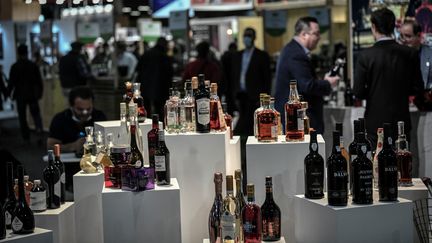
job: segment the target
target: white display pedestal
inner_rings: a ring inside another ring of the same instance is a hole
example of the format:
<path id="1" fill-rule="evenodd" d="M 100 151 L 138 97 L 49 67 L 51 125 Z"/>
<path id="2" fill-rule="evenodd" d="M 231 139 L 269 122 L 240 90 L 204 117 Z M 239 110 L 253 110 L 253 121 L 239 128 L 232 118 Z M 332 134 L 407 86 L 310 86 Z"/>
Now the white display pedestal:
<path id="1" fill-rule="evenodd" d="M 285 142 L 285 136 L 279 136 L 278 142 L 266 143 L 258 142 L 256 138 L 252 136 L 249 137 L 246 144 L 247 178 L 248 183 L 255 183 L 255 197 L 257 204 L 261 206 L 265 199 L 265 176 L 273 176 L 274 198 L 281 210 L 282 216 L 281 222 L 282 226 L 282 234 L 288 242 L 293 242 L 294 237 L 294 204 L 293 197 L 297 194 L 304 194 L 304 158 L 309 152 L 310 135 L 306 135 L 304 141 L 300 142 Z M 318 135 L 319 152 L 325 160 L 325 143 L 321 135 Z"/>
<path id="2" fill-rule="evenodd" d="M 428 198 L 428 190 L 426 186 L 420 178 L 414 178 L 412 179 L 413 183 L 413 186 L 409 187 L 403 187 L 399 186 L 398 189 L 398 196 L 405 199 L 413 201 Z"/>
<path id="3" fill-rule="evenodd" d="M 227 165 L 226 171 L 227 175 L 234 175 L 235 170 L 241 168 L 241 141 L 240 136 L 234 136 L 232 137 L 234 138 L 229 140 L 229 152 L 227 156 L 227 160 L 226 167 Z"/>
<path id="4" fill-rule="evenodd" d="M 3 242 L 12 243 L 53 243 L 53 231 L 40 228 L 36 227 L 33 233 L 29 234 L 20 235 L 12 233 L 12 230 L 7 230 L 6 233 L 6 238 L 2 240 L 0 240 L 0 243 L 5 243 Z"/>
<path id="5" fill-rule="evenodd" d="M 86 174 L 81 171 L 74 175 L 73 181 L 74 185 L 75 214 L 76 242 L 83 243 L 104 243 L 103 232 L 102 203 L 102 191 L 104 183 L 104 173 L 102 172 L 91 174 Z"/>
<path id="6" fill-rule="evenodd" d="M 271 243 L 285 243 L 286 242 L 284 238 L 285 237 L 280 237 L 282 238 L 278 241 L 274 241 Z M 210 243 L 209 239 L 205 239 L 204 238 L 203 243 Z M 265 242 L 263 241 L 262 241 L 263 243 Z"/>
<path id="7" fill-rule="evenodd" d="M 411 201 L 405 199 L 399 198 L 399 202 L 391 203 L 386 203 L 378 202 L 378 195 L 374 195 L 374 204 L 370 205 L 353 205 L 350 197 L 348 206 L 344 207 L 336 207 L 328 206 L 327 199 L 313 200 L 305 199 L 303 195 L 295 195 L 295 242 L 300 243 L 315 243 L 327 242 L 338 243 L 355 242 L 362 243 L 366 242 L 371 243 L 396 242 L 412 242 L 413 238 L 413 206 Z"/>
<path id="8" fill-rule="evenodd" d="M 419 177 L 432 177 L 432 136 L 430 136 L 430 132 L 432 128 L 432 112 L 421 112 L 420 114 L 418 127 L 417 130 L 418 147 L 419 159 Z"/>
<path id="9" fill-rule="evenodd" d="M 156 186 L 154 190 L 139 192 L 134 192 L 124 191 L 117 189 L 104 188 L 102 192 L 103 222 L 103 226 L 105 243 L 113 242 L 111 243 L 126 242 L 130 243 L 147 242 L 172 243 L 181 243 L 181 237 L 180 197 L 180 188 L 176 179 L 172 177 L 171 182 L 171 186 Z"/>
<path id="10" fill-rule="evenodd" d="M 43 212 L 34 213 L 35 221 L 35 225 L 42 228 L 52 230 L 53 234 L 53 243 L 72 243 L 76 242 L 75 237 L 76 237 L 75 230 L 75 209 L 74 202 L 67 202 L 64 204 L 62 204 L 60 208 L 56 209 L 50 209 Z"/>
<path id="11" fill-rule="evenodd" d="M 208 236 L 207 221 L 214 197 L 214 187 L 213 178 L 215 172 L 221 172 L 226 175 L 229 150 L 229 136 L 228 132 L 223 132 L 219 133 L 215 133 L 199 134 L 195 133 L 185 134 L 166 134 L 166 144 L 170 152 L 171 160 L 171 177 L 177 178 L 181 189 L 180 193 L 182 230 L 182 242 L 199 242 Z"/>

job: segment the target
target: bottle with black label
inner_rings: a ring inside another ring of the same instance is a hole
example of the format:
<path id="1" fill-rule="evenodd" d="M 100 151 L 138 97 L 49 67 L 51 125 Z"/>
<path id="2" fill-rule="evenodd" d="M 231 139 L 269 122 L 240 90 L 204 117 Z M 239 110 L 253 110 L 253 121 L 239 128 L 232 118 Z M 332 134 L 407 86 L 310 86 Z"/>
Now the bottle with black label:
<path id="1" fill-rule="evenodd" d="M 43 177 L 47 187 L 47 208 L 51 209 L 55 209 L 60 207 L 61 201 L 61 193 L 60 176 L 60 172 L 58 168 L 54 165 L 54 154 L 53 150 L 48 150 L 48 166 L 44 169 L 43 173 Z"/>
<path id="2" fill-rule="evenodd" d="M 196 132 L 201 133 L 209 133 L 210 131 L 210 94 L 208 90 L 206 88 L 204 83 L 205 79 L 204 74 L 199 74 L 198 78 L 199 82 L 199 88 L 196 94 L 193 95 L 195 95 L 196 119 Z"/>
<path id="3" fill-rule="evenodd" d="M 396 201 L 398 196 L 398 176 L 397 159 L 395 151 L 393 149 L 393 140 L 391 136 L 391 124 L 387 123 L 384 123 L 384 136 L 383 147 L 378 156 L 378 171 L 379 175 L 378 178 L 379 180 L 378 184 L 379 190 L 379 201 Z"/>
<path id="4" fill-rule="evenodd" d="M 305 157 L 304 161 L 305 193 L 305 197 L 311 199 L 320 199 L 324 197 L 324 160 L 320 154 L 318 153 L 318 149 L 317 134 L 315 130 L 310 131 L 310 137 L 309 154 Z"/>
<path id="5" fill-rule="evenodd" d="M 19 194 L 18 201 L 16 204 L 13 215 L 12 224 L 12 229 L 13 233 L 18 234 L 26 234 L 33 233 L 35 226 L 34 216 L 32 211 L 27 204 L 25 196 L 24 181 L 24 170 L 22 166 L 18 166 L 18 182 Z"/>
<path id="6" fill-rule="evenodd" d="M 367 147 L 364 141 L 359 142 L 357 146 L 357 152 L 358 156 L 353 162 L 352 166 L 353 168 L 353 202 L 357 204 L 369 204 L 373 203 L 373 191 L 372 189 L 373 185 L 372 180 L 373 182 L 373 168 L 372 163 L 367 157 Z M 357 135 L 364 137 L 364 133 L 361 132 Z"/>
<path id="7" fill-rule="evenodd" d="M 40 212 L 45 211 L 47 207 L 46 200 L 46 192 L 45 188 L 41 185 L 41 181 L 39 180 L 34 180 L 34 184 L 32 189 L 30 193 L 30 203 L 31 201 L 30 207 L 32 211 L 36 212 Z"/>
<path id="8" fill-rule="evenodd" d="M 158 146 L 155 152 L 155 167 L 156 181 L 158 185 L 170 185 L 170 153 L 167 147 L 166 148 L 164 131 L 165 130 L 161 129 L 158 132 L 159 137 L 158 138 Z"/>
<path id="9" fill-rule="evenodd" d="M 6 227 L 7 229 L 11 229 L 11 224 L 13 217 L 13 213 L 15 206 L 17 202 L 14 189 L 13 168 L 13 163 L 8 161 L 7 166 L 7 175 L 6 173 L 7 181 L 7 197 L 5 203 L 4 203 L 2 212 L 4 212 L 5 221 Z"/>
<path id="10" fill-rule="evenodd" d="M 327 177 L 328 197 L 328 201 L 329 205 L 334 206 L 346 206 L 348 198 L 348 183 L 347 166 L 347 162 L 341 153 L 340 144 L 340 137 L 339 132 L 335 131 L 333 133 L 333 146 L 332 153 L 327 161 Z"/>
<path id="11" fill-rule="evenodd" d="M 54 146 L 54 150 L 55 160 L 54 165 L 59 169 L 60 173 L 60 177 L 61 195 L 61 203 L 65 203 L 65 167 L 63 163 L 60 158 L 61 151 L 60 144 L 55 144 Z"/>

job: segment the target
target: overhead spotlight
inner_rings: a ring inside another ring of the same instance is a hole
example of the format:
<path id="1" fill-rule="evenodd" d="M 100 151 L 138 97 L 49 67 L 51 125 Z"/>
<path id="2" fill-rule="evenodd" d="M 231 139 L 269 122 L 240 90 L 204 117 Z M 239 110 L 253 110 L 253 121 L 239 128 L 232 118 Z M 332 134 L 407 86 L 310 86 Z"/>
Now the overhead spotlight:
<path id="1" fill-rule="evenodd" d="M 123 13 L 130 13 L 131 11 L 131 7 L 123 7 L 122 10 Z"/>
<path id="2" fill-rule="evenodd" d="M 80 15 L 84 15 L 86 12 L 85 8 L 83 7 L 81 8 L 79 8 L 78 13 Z"/>
<path id="3" fill-rule="evenodd" d="M 45 0 L 39 0 L 39 4 L 46 4 L 48 2 Z"/>
<path id="4" fill-rule="evenodd" d="M 79 0 L 73 0 L 73 4 L 77 4 L 75 5 L 80 4 L 81 1 Z"/>
<path id="5" fill-rule="evenodd" d="M 150 9 L 149 6 L 148 6 L 140 5 L 142 6 L 138 6 L 138 10 L 144 12 L 148 11 Z"/>
<path id="6" fill-rule="evenodd" d="M 129 14 L 132 16 L 136 16 L 134 17 L 140 16 L 140 12 L 138 11 L 133 11 Z"/>
<path id="7" fill-rule="evenodd" d="M 39 15 L 38 20 L 40 22 L 44 22 L 45 18 L 44 15 L 40 14 L 42 15 Z"/>
<path id="8" fill-rule="evenodd" d="M 112 12 L 113 8 L 113 5 L 111 4 L 107 4 L 106 6 L 105 4 L 104 11 L 105 13 L 109 13 Z"/>
<path id="9" fill-rule="evenodd" d="M 32 2 L 32 0 L 25 0 L 25 4 L 31 4 Z"/>
<path id="10" fill-rule="evenodd" d="M 89 14 L 93 14 L 95 11 L 94 7 L 90 6 L 86 6 L 85 9 L 88 15 Z"/>
<path id="11" fill-rule="evenodd" d="M 72 16 L 76 16 L 78 13 L 78 9 L 76 8 L 72 8 L 70 11 L 70 15 Z"/>
<path id="12" fill-rule="evenodd" d="M 60 5 L 64 3 L 64 0 L 56 0 L 56 4 Z"/>
<path id="13" fill-rule="evenodd" d="M 71 11 L 67 8 L 65 9 L 63 9 L 62 14 L 63 17 L 66 17 L 70 15 Z"/>
<path id="14" fill-rule="evenodd" d="M 101 1 L 99 0 L 92 0 L 93 5 L 94 4 L 97 4 Z"/>
<path id="15" fill-rule="evenodd" d="M 233 33 L 232 29 L 227 29 L 227 32 L 226 30 L 227 35 L 232 35 Z"/>
<path id="16" fill-rule="evenodd" d="M 108 2 L 113 2 L 113 0 L 105 0 Z"/>
<path id="17" fill-rule="evenodd" d="M 100 5 L 96 5 L 98 6 L 95 6 L 95 12 L 99 14 L 102 13 L 103 13 L 104 9 L 104 7 Z"/>

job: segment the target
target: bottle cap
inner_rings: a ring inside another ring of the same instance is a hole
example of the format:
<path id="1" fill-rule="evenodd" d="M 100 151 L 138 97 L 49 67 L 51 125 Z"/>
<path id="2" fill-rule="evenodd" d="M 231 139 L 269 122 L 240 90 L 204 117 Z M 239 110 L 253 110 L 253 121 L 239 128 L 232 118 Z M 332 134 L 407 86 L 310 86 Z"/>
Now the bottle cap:
<path id="1" fill-rule="evenodd" d="M 294 85 L 295 87 L 297 84 L 297 80 L 291 80 L 290 82 L 290 86 Z"/>
<path id="2" fill-rule="evenodd" d="M 217 92 L 218 87 L 217 83 L 211 83 L 210 86 L 211 92 Z"/>
<path id="3" fill-rule="evenodd" d="M 254 184 L 250 183 L 248 183 L 247 186 L 247 193 L 248 197 L 250 195 L 254 195 Z"/>
<path id="4" fill-rule="evenodd" d="M 55 144 L 54 147 L 54 152 L 55 156 L 60 156 L 60 150 L 61 152 L 60 148 L 60 144 Z"/>
<path id="5" fill-rule="evenodd" d="M 128 81 L 125 82 L 125 87 L 127 90 L 132 89 L 132 83 Z"/>
<path id="6" fill-rule="evenodd" d="M 236 169 L 238 170 L 235 170 L 235 177 L 236 181 L 237 179 L 241 180 L 242 176 L 241 170 L 240 169 Z"/>
<path id="7" fill-rule="evenodd" d="M 192 77 L 191 81 L 192 85 L 192 89 L 197 89 L 198 87 L 198 79 L 195 75 L 194 77 Z"/>
<path id="8" fill-rule="evenodd" d="M 214 182 L 216 183 L 220 183 L 218 182 L 222 183 L 223 179 L 222 173 L 218 172 L 214 173 Z"/>
<path id="9" fill-rule="evenodd" d="M 301 101 L 301 107 L 304 109 L 308 109 L 308 102 L 304 101 Z"/>
<path id="10" fill-rule="evenodd" d="M 270 176 L 266 176 L 265 181 L 265 185 L 268 186 L 272 186 L 272 177 Z"/>
<path id="11" fill-rule="evenodd" d="M 24 175 L 24 180 L 27 181 L 29 180 L 29 175 Z"/>
<path id="12" fill-rule="evenodd" d="M 339 132 L 340 136 L 343 136 L 343 124 L 341 123 L 336 123 L 336 130 Z"/>

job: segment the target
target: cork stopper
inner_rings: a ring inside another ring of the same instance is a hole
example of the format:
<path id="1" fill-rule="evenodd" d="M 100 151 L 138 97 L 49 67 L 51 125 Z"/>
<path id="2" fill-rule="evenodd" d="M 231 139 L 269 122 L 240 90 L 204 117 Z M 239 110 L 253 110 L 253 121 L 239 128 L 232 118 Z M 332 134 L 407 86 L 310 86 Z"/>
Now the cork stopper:
<path id="1" fill-rule="evenodd" d="M 250 183 L 248 183 L 247 186 L 247 195 L 248 199 L 253 199 L 254 197 L 254 184 Z"/>
<path id="2" fill-rule="evenodd" d="M 217 83 L 211 83 L 210 85 L 210 89 L 212 93 L 217 93 L 217 89 L 218 89 Z"/>
<path id="3" fill-rule="evenodd" d="M 192 77 L 191 81 L 192 85 L 192 89 L 198 89 L 198 77 L 194 76 L 195 77 Z"/>
<path id="4" fill-rule="evenodd" d="M 61 156 L 60 155 L 61 149 L 60 148 L 60 144 L 55 144 L 54 147 L 54 155 L 57 157 Z"/>

